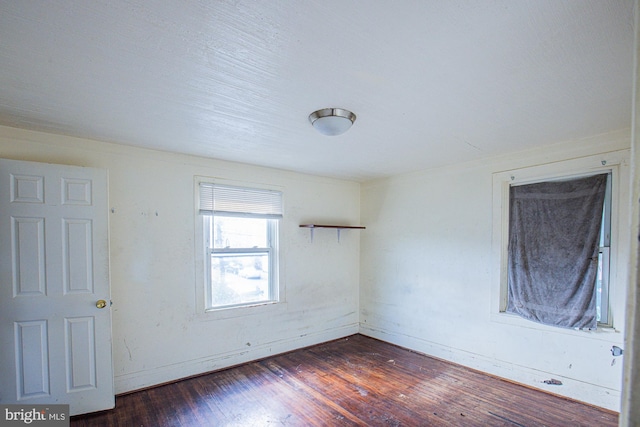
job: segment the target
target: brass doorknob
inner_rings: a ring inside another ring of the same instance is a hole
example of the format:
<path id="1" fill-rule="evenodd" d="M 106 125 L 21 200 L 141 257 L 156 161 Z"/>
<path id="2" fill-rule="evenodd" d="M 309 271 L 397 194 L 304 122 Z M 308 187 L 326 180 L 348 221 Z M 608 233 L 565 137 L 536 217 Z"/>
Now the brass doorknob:
<path id="1" fill-rule="evenodd" d="M 96 307 L 99 309 L 101 309 L 105 308 L 107 304 L 105 300 L 98 300 L 96 303 Z"/>

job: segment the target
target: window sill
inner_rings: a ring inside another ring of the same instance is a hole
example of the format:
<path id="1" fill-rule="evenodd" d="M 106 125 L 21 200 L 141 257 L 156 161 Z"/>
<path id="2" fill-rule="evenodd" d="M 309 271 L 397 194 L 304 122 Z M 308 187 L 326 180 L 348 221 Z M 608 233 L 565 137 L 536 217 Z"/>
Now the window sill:
<path id="1" fill-rule="evenodd" d="M 496 313 L 491 313 L 491 321 L 497 323 L 541 331 L 552 333 L 576 336 L 599 340 L 605 340 L 609 342 L 613 340 L 622 343 L 623 339 L 623 335 L 620 330 L 610 326 L 600 326 L 595 330 L 578 330 L 551 326 L 542 324 L 527 320 L 516 315 L 510 314 L 504 312 Z M 611 334 L 616 334 L 615 338 Z"/>
<path id="2" fill-rule="evenodd" d="M 234 306 L 217 308 L 209 308 L 199 314 L 200 321 L 210 321 L 234 318 L 283 312 L 287 309 L 287 304 L 283 301 L 270 301 L 268 302 L 262 302 L 249 305 Z"/>

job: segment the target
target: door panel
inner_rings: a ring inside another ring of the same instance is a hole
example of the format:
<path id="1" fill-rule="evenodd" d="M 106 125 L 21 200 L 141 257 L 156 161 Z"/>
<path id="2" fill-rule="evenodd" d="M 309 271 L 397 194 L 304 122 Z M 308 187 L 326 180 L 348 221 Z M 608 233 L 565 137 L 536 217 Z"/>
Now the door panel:
<path id="1" fill-rule="evenodd" d="M 107 194 L 107 175 L 105 170 L 0 159 L 0 347 L 0 403 L 30 404 L 69 403 L 71 415 L 107 409 L 114 406 L 111 342 L 111 312 L 109 302 L 102 310 L 95 305 L 98 300 L 110 301 L 109 284 Z"/>
<path id="2" fill-rule="evenodd" d="M 47 324 L 46 320 L 39 320 L 35 321 L 15 322 L 15 330 L 16 379 L 18 389 L 17 400 L 23 400 L 31 398 L 48 396 L 49 392 L 49 380 L 47 334 Z"/>
<path id="3" fill-rule="evenodd" d="M 96 365 L 95 354 L 93 350 L 95 346 L 95 330 L 93 317 L 83 317 L 79 318 L 65 318 L 65 339 L 67 354 L 73 355 L 73 358 L 66 357 L 67 367 L 67 390 L 74 391 L 90 390 L 96 387 Z"/>
<path id="4" fill-rule="evenodd" d="M 21 218 L 11 217 L 12 228 L 12 234 L 11 238 L 13 254 L 13 278 L 14 296 L 45 295 L 45 255 L 44 232 L 44 218 Z"/>
<path id="5" fill-rule="evenodd" d="M 63 219 L 63 274 L 64 290 L 65 294 L 78 293 L 91 293 L 93 284 L 92 277 L 93 277 L 92 264 L 93 259 L 92 252 L 92 224 L 90 220 L 82 219 Z"/>

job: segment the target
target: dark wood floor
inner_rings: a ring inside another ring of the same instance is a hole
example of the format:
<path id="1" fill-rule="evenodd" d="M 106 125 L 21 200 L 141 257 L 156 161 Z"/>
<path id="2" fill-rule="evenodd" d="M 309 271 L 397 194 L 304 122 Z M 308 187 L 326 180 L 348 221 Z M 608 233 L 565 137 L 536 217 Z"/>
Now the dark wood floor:
<path id="1" fill-rule="evenodd" d="M 360 335 L 350 337 L 175 383 L 117 397 L 115 409 L 96 414 L 72 417 L 70 426 L 267 426 L 274 425 L 297 426 L 589 426 L 617 426 L 618 414 L 521 386 L 456 365 L 422 355 Z"/>

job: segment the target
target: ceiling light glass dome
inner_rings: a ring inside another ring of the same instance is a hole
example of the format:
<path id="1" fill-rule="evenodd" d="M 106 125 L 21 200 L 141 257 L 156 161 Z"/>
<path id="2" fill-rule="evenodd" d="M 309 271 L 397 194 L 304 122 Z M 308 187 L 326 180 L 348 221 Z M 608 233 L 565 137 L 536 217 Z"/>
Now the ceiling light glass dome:
<path id="1" fill-rule="evenodd" d="M 326 108 L 324 109 L 318 110 L 310 114 L 309 120 L 314 127 L 321 133 L 325 135 L 332 136 L 340 135 L 348 130 L 354 122 L 356 118 L 355 114 L 345 109 L 337 108 Z"/>

